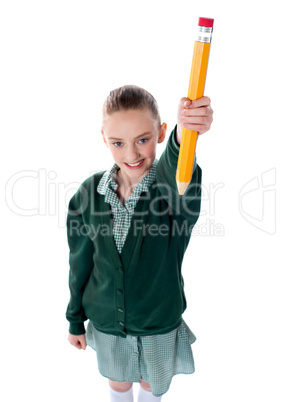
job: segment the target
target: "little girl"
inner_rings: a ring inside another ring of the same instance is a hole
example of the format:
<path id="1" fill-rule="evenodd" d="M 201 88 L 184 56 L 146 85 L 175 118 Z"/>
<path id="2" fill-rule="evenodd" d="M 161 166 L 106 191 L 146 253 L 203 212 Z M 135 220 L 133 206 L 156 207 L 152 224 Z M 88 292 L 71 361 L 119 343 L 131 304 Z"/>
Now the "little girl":
<path id="1" fill-rule="evenodd" d="M 212 111 L 209 98 L 205 97 L 192 102 L 184 97 L 179 103 L 177 124 L 169 136 L 166 147 L 158 161 L 156 157 L 156 145 L 165 139 L 167 124 L 161 122 L 156 101 L 153 96 L 144 89 L 134 86 L 124 86 L 111 92 L 104 103 L 102 129 L 103 140 L 111 152 L 115 162 L 110 170 L 99 172 L 86 179 L 70 200 L 67 221 L 70 271 L 69 276 L 70 298 L 66 314 L 69 324 L 69 342 L 79 349 L 85 349 L 87 344 L 96 350 L 99 372 L 109 379 L 110 402 L 133 402 L 133 382 L 140 382 L 138 402 L 160 401 L 163 394 L 167 393 L 174 374 L 195 372 L 191 345 L 196 338 L 182 318 L 186 305 L 181 267 L 183 258 L 190 239 L 191 231 L 199 216 L 201 199 L 201 170 L 195 160 L 191 182 L 183 197 L 179 196 L 175 177 L 181 137 L 182 126 L 197 131 L 199 135 L 209 130 L 212 120 Z M 86 335 L 84 323 L 88 319 Z"/>

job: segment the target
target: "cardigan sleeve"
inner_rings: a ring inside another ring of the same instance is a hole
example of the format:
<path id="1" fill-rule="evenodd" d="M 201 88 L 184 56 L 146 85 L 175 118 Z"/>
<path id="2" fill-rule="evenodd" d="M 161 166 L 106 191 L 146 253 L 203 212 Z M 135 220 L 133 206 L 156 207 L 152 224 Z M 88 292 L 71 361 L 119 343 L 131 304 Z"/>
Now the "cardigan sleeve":
<path id="1" fill-rule="evenodd" d="M 201 199 L 201 180 L 202 172 L 200 166 L 197 164 L 196 157 L 194 162 L 192 179 L 185 193 L 181 196 L 179 195 L 176 180 L 176 173 L 180 146 L 177 142 L 176 138 L 177 124 L 170 135 L 165 149 L 160 157 L 156 170 L 156 178 L 157 184 L 162 195 L 173 211 L 196 222 L 200 213 Z"/>
<path id="2" fill-rule="evenodd" d="M 87 226 L 83 218 L 83 209 L 85 202 L 83 202 L 83 192 L 80 188 L 71 199 L 69 203 L 67 219 L 67 237 L 69 248 L 69 279 L 70 299 L 66 313 L 66 317 L 70 324 L 69 327 L 69 332 L 74 335 L 80 335 L 85 333 L 84 321 L 87 320 L 82 304 L 82 298 L 85 286 L 93 267 L 93 242 L 87 234 Z"/>

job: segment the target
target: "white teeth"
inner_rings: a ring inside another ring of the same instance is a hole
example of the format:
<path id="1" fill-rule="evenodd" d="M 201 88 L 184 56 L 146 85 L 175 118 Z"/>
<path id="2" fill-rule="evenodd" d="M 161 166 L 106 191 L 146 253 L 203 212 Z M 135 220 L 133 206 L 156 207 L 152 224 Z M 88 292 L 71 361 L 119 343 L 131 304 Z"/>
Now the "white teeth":
<path id="1" fill-rule="evenodd" d="M 129 164 L 128 162 L 128 165 L 133 167 L 136 166 L 140 165 L 141 164 L 143 160 L 139 162 L 134 164 Z"/>

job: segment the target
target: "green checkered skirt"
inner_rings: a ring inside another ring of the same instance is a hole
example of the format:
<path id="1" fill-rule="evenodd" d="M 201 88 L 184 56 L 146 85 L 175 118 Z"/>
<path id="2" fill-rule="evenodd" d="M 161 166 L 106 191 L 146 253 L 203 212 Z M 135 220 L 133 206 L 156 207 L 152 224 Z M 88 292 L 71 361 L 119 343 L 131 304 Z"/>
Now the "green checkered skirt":
<path id="1" fill-rule="evenodd" d="M 143 336 L 134 336 L 128 335 L 124 338 L 113 335 L 104 334 L 96 329 L 90 321 L 87 327 L 86 336 L 87 344 L 96 351 L 99 371 L 102 375 L 114 381 L 123 382 L 137 382 L 146 381 L 150 386 L 154 396 L 160 396 L 167 392 L 170 386 L 173 376 L 177 374 L 190 374 L 194 372 L 194 362 L 191 344 L 197 339 L 184 321 L 174 330 L 166 334 Z"/>

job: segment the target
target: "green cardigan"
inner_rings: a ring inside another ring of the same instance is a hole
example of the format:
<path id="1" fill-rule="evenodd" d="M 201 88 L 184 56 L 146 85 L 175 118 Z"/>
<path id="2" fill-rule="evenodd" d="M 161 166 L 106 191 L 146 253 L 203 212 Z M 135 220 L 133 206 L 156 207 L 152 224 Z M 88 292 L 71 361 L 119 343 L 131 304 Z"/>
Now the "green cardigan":
<path id="1" fill-rule="evenodd" d="M 158 162 L 156 170 L 156 180 L 151 185 L 148 192 L 142 192 L 136 205 L 127 237 L 121 253 L 117 251 L 112 232 L 112 218 L 110 205 L 104 201 L 104 196 L 97 193 L 97 187 L 104 171 L 96 173 L 83 182 L 79 189 L 70 200 L 67 221 L 68 242 L 70 251 L 69 257 L 70 271 L 69 275 L 70 301 L 67 308 L 66 317 L 70 323 L 69 332 L 78 335 L 85 333 L 84 321 L 90 319 L 95 327 L 102 332 L 123 337 L 127 335 L 141 336 L 167 333 L 176 328 L 181 322 L 186 303 L 183 278 L 181 272 L 182 261 L 189 242 L 192 229 L 199 217 L 201 198 L 201 169 L 197 164 L 193 173 L 192 180 L 185 194 L 180 198 L 175 179 L 179 149 L 176 139 L 176 126 L 168 138 L 167 145 Z"/>

